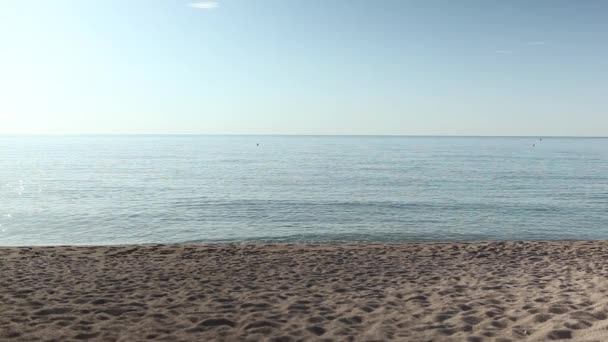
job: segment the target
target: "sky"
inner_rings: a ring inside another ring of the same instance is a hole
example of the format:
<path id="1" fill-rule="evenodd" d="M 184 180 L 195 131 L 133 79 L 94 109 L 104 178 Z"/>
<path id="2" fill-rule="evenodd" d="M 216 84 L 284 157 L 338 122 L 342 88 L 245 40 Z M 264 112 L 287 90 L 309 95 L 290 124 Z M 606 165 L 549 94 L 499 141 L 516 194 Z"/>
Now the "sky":
<path id="1" fill-rule="evenodd" d="M 0 5 L 0 133 L 81 134 L 303 134 L 608 136 L 608 1 L 599 0 L 575 1 L 549 0 L 408 1 L 404 0 L 233 0 L 202 1 L 160 0 L 1 0 Z"/>

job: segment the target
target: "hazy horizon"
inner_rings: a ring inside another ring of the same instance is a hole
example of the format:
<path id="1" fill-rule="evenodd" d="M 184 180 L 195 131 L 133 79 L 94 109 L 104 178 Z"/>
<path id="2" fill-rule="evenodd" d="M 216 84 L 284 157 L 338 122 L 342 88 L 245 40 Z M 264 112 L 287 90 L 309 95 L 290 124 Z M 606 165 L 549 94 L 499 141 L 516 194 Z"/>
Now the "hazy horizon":
<path id="1" fill-rule="evenodd" d="M 272 133 L 268 134 L 262 133 L 0 133 L 0 137 L 5 136 L 50 136 L 59 137 L 63 136 L 67 137 L 72 136 L 233 136 L 237 137 L 242 136 L 258 136 L 262 137 L 266 136 L 270 137 L 274 136 L 281 137 L 374 137 L 398 137 L 443 138 L 516 138 L 555 138 L 608 139 L 608 136 L 574 135 L 473 135 L 419 134 L 290 134 Z"/>
<path id="2" fill-rule="evenodd" d="M 459 2 L 443 1 L 408 2 L 389 0 L 376 2 L 362 1 L 233 0 L 195 1 L 135 0 L 131 1 L 9 0 L 0 3 L 0 95 L 0 134 L 160 134 L 470 136 L 539 136 L 608 137 L 608 105 L 604 93 L 608 86 L 608 48 L 604 43 L 608 28 L 604 15 L 608 10 L 607 2 L 537 1 L 488 2 L 471 0 Z"/>

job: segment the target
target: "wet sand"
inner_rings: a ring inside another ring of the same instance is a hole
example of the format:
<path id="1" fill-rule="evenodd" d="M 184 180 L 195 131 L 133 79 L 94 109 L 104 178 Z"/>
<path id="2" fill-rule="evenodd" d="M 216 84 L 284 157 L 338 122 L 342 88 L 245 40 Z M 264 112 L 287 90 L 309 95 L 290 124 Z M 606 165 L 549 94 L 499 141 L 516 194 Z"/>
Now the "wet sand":
<path id="1" fill-rule="evenodd" d="M 151 245 L 145 246 L 0 248 L 0 341 L 58 341 L 81 340 L 117 341 L 432 341 L 538 341 L 551 340 L 608 341 L 608 242 L 503 242 L 499 243 L 442 244 L 256 245 Z"/>

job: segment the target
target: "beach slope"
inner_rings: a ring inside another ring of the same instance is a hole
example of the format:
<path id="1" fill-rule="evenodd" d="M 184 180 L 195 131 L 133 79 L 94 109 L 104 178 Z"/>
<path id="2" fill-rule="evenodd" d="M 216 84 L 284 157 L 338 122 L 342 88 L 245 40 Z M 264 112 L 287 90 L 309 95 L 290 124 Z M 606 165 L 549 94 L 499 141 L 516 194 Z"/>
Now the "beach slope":
<path id="1" fill-rule="evenodd" d="M 104 247 L 40 247 L 0 248 L 0 341 L 61 341 L 76 340 L 131 341 L 157 340 L 168 341 L 389 341 L 536 341 L 555 340 L 608 341 L 608 242 L 490 242 L 486 243 L 404 244 L 267 245 L 261 244 L 227 245 L 159 245 Z"/>

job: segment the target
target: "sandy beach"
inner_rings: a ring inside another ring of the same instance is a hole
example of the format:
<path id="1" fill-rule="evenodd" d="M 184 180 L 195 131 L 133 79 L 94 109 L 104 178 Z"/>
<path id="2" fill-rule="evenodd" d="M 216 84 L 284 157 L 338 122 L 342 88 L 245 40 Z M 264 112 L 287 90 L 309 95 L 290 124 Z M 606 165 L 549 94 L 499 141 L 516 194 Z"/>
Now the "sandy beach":
<path id="1" fill-rule="evenodd" d="M 0 248 L 0 341 L 57 341 L 80 340 L 118 341 L 407 341 L 536 341 L 553 340 L 608 341 L 608 242 L 493 242 L 468 244 L 434 244 L 264 245 L 161 245 L 102 247 L 44 247 Z"/>

